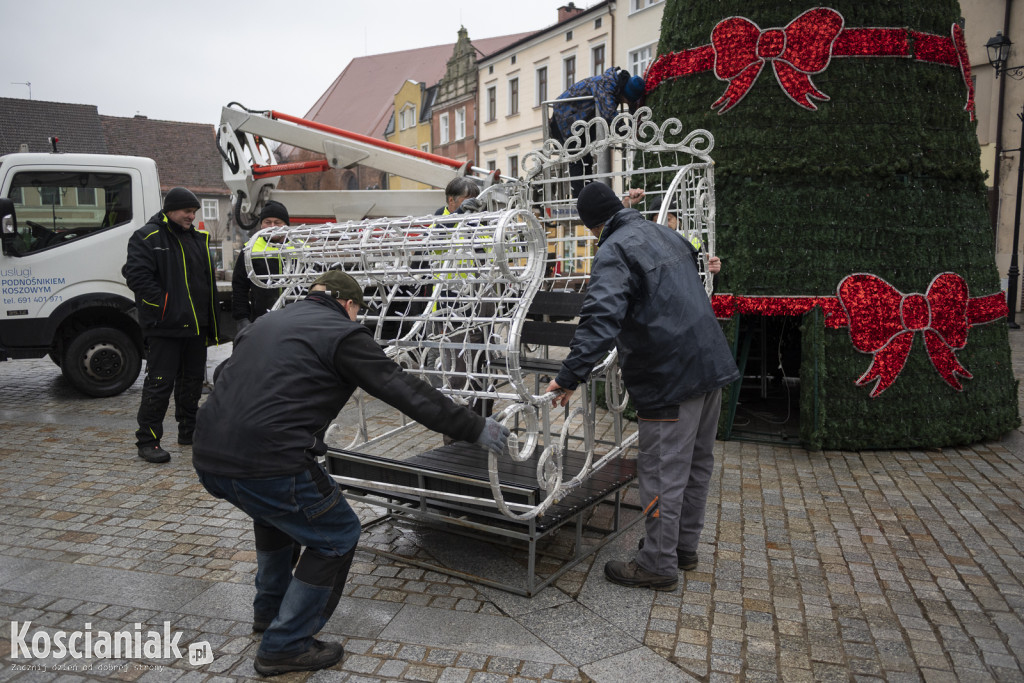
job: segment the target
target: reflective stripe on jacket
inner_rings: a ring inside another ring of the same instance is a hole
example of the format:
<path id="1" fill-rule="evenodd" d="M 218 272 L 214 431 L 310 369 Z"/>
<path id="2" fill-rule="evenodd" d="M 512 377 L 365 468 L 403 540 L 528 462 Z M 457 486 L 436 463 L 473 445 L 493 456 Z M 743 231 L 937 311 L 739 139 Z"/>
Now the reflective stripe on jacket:
<path id="1" fill-rule="evenodd" d="M 163 213 L 157 213 L 128 240 L 126 263 L 121 270 L 126 282 L 135 295 L 140 325 L 145 336 L 184 337 L 197 335 L 206 328 L 208 340 L 216 342 L 218 337 L 216 312 L 217 294 L 209 245 L 209 233 L 199 231 L 180 236 Z M 181 242 L 184 238 L 197 240 L 200 250 L 205 254 L 203 266 L 206 273 L 192 282 L 202 282 L 206 292 L 191 292 L 185 245 Z M 207 300 L 206 316 L 196 309 L 195 300 Z M 209 327 L 203 327 L 204 317 Z"/>

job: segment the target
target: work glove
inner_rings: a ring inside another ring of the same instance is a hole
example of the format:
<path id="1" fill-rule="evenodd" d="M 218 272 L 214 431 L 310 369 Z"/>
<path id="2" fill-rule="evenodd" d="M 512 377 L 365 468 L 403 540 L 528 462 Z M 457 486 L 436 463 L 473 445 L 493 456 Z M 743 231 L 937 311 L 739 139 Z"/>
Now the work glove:
<path id="1" fill-rule="evenodd" d="M 236 334 L 242 332 L 245 328 L 251 324 L 251 321 L 246 318 L 236 320 Z"/>
<path id="2" fill-rule="evenodd" d="M 510 429 L 488 416 L 484 428 L 476 439 L 475 443 L 500 453 L 507 453 L 508 446 L 507 442 L 510 434 Z"/>
<path id="3" fill-rule="evenodd" d="M 471 197 L 466 199 L 461 203 L 459 211 L 462 213 L 474 213 L 483 211 L 484 209 L 483 203 L 477 197 Z"/>

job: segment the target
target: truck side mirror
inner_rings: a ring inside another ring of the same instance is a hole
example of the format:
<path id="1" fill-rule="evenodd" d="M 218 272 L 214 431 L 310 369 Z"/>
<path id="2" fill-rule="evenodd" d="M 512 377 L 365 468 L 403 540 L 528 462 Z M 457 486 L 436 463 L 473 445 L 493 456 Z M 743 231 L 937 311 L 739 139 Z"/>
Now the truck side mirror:
<path id="1" fill-rule="evenodd" d="M 14 201 L 6 198 L 0 198 L 0 243 L 2 243 L 2 250 L 4 254 L 10 254 L 14 253 L 13 243 L 17 236 L 17 225 Z"/>

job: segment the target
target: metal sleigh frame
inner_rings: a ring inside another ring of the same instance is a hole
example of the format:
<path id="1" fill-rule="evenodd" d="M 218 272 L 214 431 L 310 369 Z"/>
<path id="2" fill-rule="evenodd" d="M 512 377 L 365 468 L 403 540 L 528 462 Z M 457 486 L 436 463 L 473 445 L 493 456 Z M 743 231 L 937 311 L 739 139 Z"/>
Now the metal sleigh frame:
<path id="1" fill-rule="evenodd" d="M 513 430 L 507 458 L 466 443 L 448 444 L 397 412 L 382 420 L 383 404 L 360 391 L 327 431 L 327 469 L 351 498 L 382 507 L 386 513 L 364 526 L 370 530 L 386 521 L 427 525 L 476 538 L 526 546 L 526 579 L 515 583 L 446 566 L 420 552 L 409 555 L 363 543 L 363 549 L 439 572 L 527 596 L 535 594 L 644 517 L 622 499 L 635 477 L 635 460 L 622 457 L 636 450 L 637 427 L 623 416 L 627 402 L 614 350 L 597 368 L 566 409 L 554 409 L 542 386 L 555 375 L 571 336 L 596 242 L 578 223 L 567 169 L 586 155 L 598 160 L 581 180 L 607 182 L 620 193 L 633 186 L 667 199 L 650 219 L 664 222 L 669 211 L 677 212 L 680 232 L 704 243 L 702 274 L 710 291 L 705 259 L 714 254 L 713 138 L 705 130 L 682 135 L 677 119 L 654 125 L 646 108 L 634 115 L 622 113 L 610 125 L 602 119 L 576 123 L 564 146 L 552 140 L 523 159 L 526 180 L 506 182 L 481 195 L 487 210 L 472 214 L 374 219 L 262 230 L 259 234 L 277 245 L 281 274 L 255 274 L 250 251 L 244 253 L 251 280 L 259 286 L 282 290 L 277 307 L 301 297 L 320 271 L 342 267 L 362 284 L 367 305 L 360 317 L 392 359 L 457 402 L 471 405 L 492 404 L 494 417 Z M 537 561 L 561 541 L 555 532 L 572 524 L 571 551 L 555 552 L 559 565 L 541 577 Z M 610 506 L 606 525 L 599 527 L 586 523 L 604 505 Z M 597 392 L 603 391 L 606 408 L 598 408 Z"/>

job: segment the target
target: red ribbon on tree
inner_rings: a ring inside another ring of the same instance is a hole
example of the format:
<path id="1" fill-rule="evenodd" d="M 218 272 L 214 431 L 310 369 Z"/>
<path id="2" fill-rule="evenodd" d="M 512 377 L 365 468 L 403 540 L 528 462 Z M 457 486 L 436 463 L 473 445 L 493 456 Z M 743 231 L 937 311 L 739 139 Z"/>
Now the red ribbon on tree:
<path id="1" fill-rule="evenodd" d="M 721 114 L 737 104 L 746 94 L 761 72 L 766 62 L 771 62 L 777 80 L 788 96 L 800 106 L 812 110 L 818 109 L 809 97 L 825 101 L 831 99 L 815 87 L 810 79 L 810 75 L 824 70 L 829 64 L 833 44 L 843 28 L 844 18 L 836 11 L 826 8 L 816 8 L 803 13 L 783 29 L 762 30 L 750 20 L 740 17 L 732 17 L 721 22 L 712 30 L 711 39 L 715 54 L 714 73 L 719 79 L 730 83 L 724 95 L 712 105 L 712 110 L 721 107 Z"/>
<path id="2" fill-rule="evenodd" d="M 808 110 L 818 110 L 810 98 L 826 101 L 831 99 L 815 87 L 809 76 L 825 71 L 833 57 L 898 57 L 956 67 L 961 71 L 968 95 L 965 111 L 974 119 L 974 87 L 962 28 L 954 23 L 948 37 L 900 28 L 844 28 L 845 20 L 835 9 L 818 7 L 808 10 L 782 28 L 761 29 L 751 20 L 741 17 L 730 17 L 718 23 L 712 31 L 711 44 L 659 56 L 645 74 L 645 90 L 651 93 L 662 81 L 712 70 L 718 79 L 729 82 L 727 90 L 712 106 L 720 114 L 734 107 L 750 90 L 767 61 L 771 63 L 780 86 L 795 103 Z"/>
<path id="3" fill-rule="evenodd" d="M 954 353 L 966 345 L 969 323 L 967 315 L 969 296 L 966 282 L 956 273 L 942 273 L 932 281 L 926 294 L 903 294 L 882 279 L 870 274 L 856 274 L 845 277 L 838 287 L 838 298 L 849 319 L 850 338 L 856 349 L 874 356 L 871 366 L 856 382 L 859 387 L 877 379 L 870 395 L 874 398 L 891 385 L 902 371 L 916 334 L 923 334 L 928 355 L 939 374 L 953 389 L 963 390 L 957 375 L 970 379 L 973 375 L 959 363 Z"/>
<path id="4" fill-rule="evenodd" d="M 877 380 L 869 395 L 874 398 L 892 385 L 904 368 L 915 334 L 922 333 L 930 360 L 942 378 L 959 392 L 963 388 L 959 377 L 970 379 L 973 375 L 961 365 L 954 354 L 966 346 L 969 329 L 974 325 L 987 323 L 1009 315 L 1004 292 L 971 298 L 964 278 L 955 273 L 945 272 L 934 278 L 925 294 L 904 294 L 879 277 L 869 274 L 854 274 L 843 279 L 837 288 L 837 296 L 811 296 L 781 297 L 716 294 L 711 298 L 716 317 L 727 318 L 737 314 L 768 315 L 802 315 L 819 306 L 825 315 L 824 325 L 835 330 L 849 325 L 851 342 L 858 351 L 873 354 L 872 364 L 856 382 L 859 387 Z"/>

